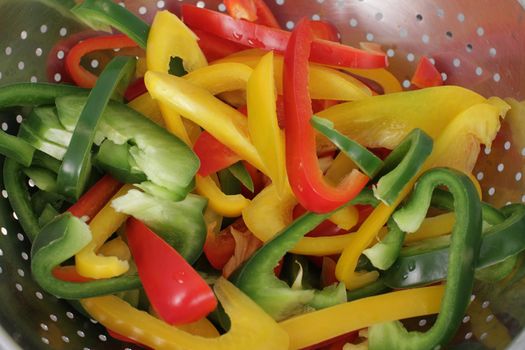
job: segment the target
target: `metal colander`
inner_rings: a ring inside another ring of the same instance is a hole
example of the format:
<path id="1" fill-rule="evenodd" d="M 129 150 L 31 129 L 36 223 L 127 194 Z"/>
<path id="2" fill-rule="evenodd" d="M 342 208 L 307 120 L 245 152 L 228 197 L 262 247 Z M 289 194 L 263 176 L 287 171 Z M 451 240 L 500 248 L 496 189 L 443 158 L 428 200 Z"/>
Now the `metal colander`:
<path id="1" fill-rule="evenodd" d="M 420 56 L 425 55 L 432 59 L 447 84 L 459 84 L 487 96 L 511 97 L 522 101 L 525 97 L 525 0 L 461 0 L 457 1 L 375 0 L 268 0 L 269 5 L 284 28 L 291 29 L 302 16 L 329 20 L 337 26 L 345 43 L 373 42 L 381 44 L 389 56 L 391 71 L 399 78 L 404 88 L 410 88 L 409 79 Z M 68 303 L 43 292 L 31 277 L 29 258 L 30 247 L 7 200 L 8 194 L 0 183 L 0 325 L 0 347 L 10 349 L 134 349 L 134 345 L 118 342 L 109 337 L 103 328 L 73 309 Z M 67 8 L 74 4 L 74 0 L 0 0 L 0 85 L 24 81 L 62 81 L 60 62 L 64 59 L 68 45 L 67 40 L 80 40 L 87 29 L 68 14 Z M 452 345 L 463 349 L 525 349 L 525 333 L 520 334 L 525 322 L 525 281 L 518 271 L 511 286 L 476 284 L 474 300 Z M 481 183 L 484 199 L 496 205 L 525 200 L 525 179 L 523 175 L 525 163 L 525 115 L 516 114 L 505 122 L 492 148 L 483 150 L 474 174 Z M 119 3 L 148 21 L 152 19 L 157 9 L 168 9 L 178 13 L 181 0 L 130 0 Z M 0 111 L 0 125 L 3 130 L 14 133 L 23 118 L 23 110 Z M 226 11 L 220 0 L 184 1 L 219 11 Z M 102 58 L 90 58 L 86 65 L 96 71 L 103 63 Z M 415 320 L 412 327 L 425 329 L 432 318 Z M 46 62 L 51 59 L 59 64 L 46 72 Z"/>

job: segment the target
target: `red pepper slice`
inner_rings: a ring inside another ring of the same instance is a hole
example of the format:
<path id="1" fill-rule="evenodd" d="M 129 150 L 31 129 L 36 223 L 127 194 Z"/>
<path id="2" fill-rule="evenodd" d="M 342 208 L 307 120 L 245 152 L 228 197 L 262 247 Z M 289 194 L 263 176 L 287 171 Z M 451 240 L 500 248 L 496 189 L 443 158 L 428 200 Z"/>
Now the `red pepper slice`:
<path id="1" fill-rule="evenodd" d="M 228 167 L 241 160 L 241 158 L 233 151 L 218 140 L 208 132 L 205 131 L 200 134 L 195 143 L 193 150 L 200 160 L 200 167 L 197 173 L 202 176 L 206 176 Z"/>
<path id="2" fill-rule="evenodd" d="M 86 192 L 81 196 L 79 200 L 68 209 L 70 213 L 79 218 L 86 217 L 89 219 L 93 218 L 102 208 L 118 191 L 122 185 L 120 182 L 109 175 L 105 175 Z"/>
<path id="3" fill-rule="evenodd" d="M 315 38 L 320 39 L 336 42 L 340 42 L 340 36 L 339 32 L 335 26 L 331 23 L 326 21 L 311 21 L 310 24 L 313 34 Z"/>
<path id="4" fill-rule="evenodd" d="M 171 324 L 182 324 L 194 322 L 206 316 L 217 307 L 217 301 L 212 290 L 206 282 L 178 252 L 148 228 L 145 224 L 134 218 L 128 218 L 126 228 L 128 244 L 137 266 L 138 273 L 151 304 L 159 316 L 165 321 Z"/>
<path id="5" fill-rule="evenodd" d="M 314 229 L 307 234 L 307 236 L 312 237 L 316 237 L 331 236 L 343 234 L 349 231 L 342 229 L 335 224 L 329 220 L 325 220 Z M 293 210 L 292 216 L 294 220 L 302 215 L 308 211 L 304 207 L 300 205 L 296 205 Z"/>
<path id="6" fill-rule="evenodd" d="M 318 213 L 323 213 L 331 211 L 353 199 L 363 188 L 368 181 L 368 177 L 356 170 L 352 171 L 336 188 L 326 182 L 319 167 L 316 151 L 315 133 L 313 128 L 310 124 L 310 120 L 313 113 L 308 88 L 308 58 L 310 54 L 310 47 L 313 40 L 313 35 L 308 21 L 303 19 L 298 23 L 291 36 L 284 58 L 283 89 L 286 123 L 285 129 L 287 169 L 291 187 L 299 203 L 307 210 Z"/>
<path id="7" fill-rule="evenodd" d="M 82 283 L 86 282 L 93 281 L 93 279 L 82 276 L 77 272 L 75 266 L 71 265 L 67 266 L 57 266 L 53 268 L 52 273 L 54 277 L 60 280 L 69 282 Z"/>
<path id="8" fill-rule="evenodd" d="M 198 44 L 200 48 L 203 52 L 209 62 L 219 59 L 223 58 L 237 52 L 247 49 L 247 47 L 243 45 L 233 42 L 209 33 L 205 31 L 194 29 L 193 31 L 199 39 Z"/>
<path id="9" fill-rule="evenodd" d="M 280 28 L 280 26 L 277 20 L 272 12 L 267 5 L 264 0 L 254 0 L 257 11 L 257 20 L 254 22 L 256 23 L 270 27 L 275 28 Z"/>
<path id="10" fill-rule="evenodd" d="M 233 255 L 235 248 L 235 241 L 230 229 L 229 228 L 222 230 L 217 234 L 212 230 L 208 230 L 207 237 L 203 249 L 205 255 L 207 259 L 212 267 L 218 270 L 222 270 L 223 268 Z"/>
<path id="11" fill-rule="evenodd" d="M 411 80 L 412 84 L 419 88 L 438 86 L 443 85 L 443 82 L 441 74 L 427 57 L 424 56 L 420 58 L 416 70 Z"/>
<path id="12" fill-rule="evenodd" d="M 124 94 L 124 98 L 127 102 L 131 101 L 147 92 L 147 89 L 144 82 L 144 78 L 140 77 L 131 83 L 127 88 Z"/>
<path id="13" fill-rule="evenodd" d="M 225 14 L 186 4 L 182 6 L 182 15 L 186 24 L 193 29 L 199 29 L 247 46 L 284 52 L 290 38 L 290 33 L 283 30 L 269 27 L 246 21 L 235 19 Z M 368 52 L 334 42 L 317 39 L 311 43 L 311 51 L 310 60 L 322 64 L 354 68 L 384 68 L 387 64 L 386 54 Z"/>
<path id="14" fill-rule="evenodd" d="M 280 26 L 272 12 L 263 0 L 225 0 L 224 3 L 229 14 L 236 19 L 242 19 L 259 24 L 274 28 L 280 28 Z"/>
<path id="15" fill-rule="evenodd" d="M 93 88 L 98 77 L 93 74 L 81 66 L 81 61 L 82 57 L 91 52 L 100 50 L 122 48 L 135 47 L 138 45 L 131 39 L 123 34 L 115 34 L 117 35 L 101 36 L 94 37 L 81 41 L 70 50 L 66 58 L 66 67 L 69 74 L 76 84 L 81 87 L 88 88 Z"/>

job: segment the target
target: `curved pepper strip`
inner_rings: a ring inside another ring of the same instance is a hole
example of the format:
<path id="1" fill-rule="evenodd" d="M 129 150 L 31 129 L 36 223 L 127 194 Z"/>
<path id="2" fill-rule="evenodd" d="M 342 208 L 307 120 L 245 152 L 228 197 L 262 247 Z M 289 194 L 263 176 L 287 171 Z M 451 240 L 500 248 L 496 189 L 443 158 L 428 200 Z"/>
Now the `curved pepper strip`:
<path id="1" fill-rule="evenodd" d="M 407 332 L 403 325 L 398 321 L 373 325 L 369 330 L 369 346 L 371 350 L 386 349 L 432 349 L 439 345 L 444 346 L 452 337 L 461 323 L 471 297 L 474 279 L 473 269 L 476 264 L 481 242 L 482 220 L 481 206 L 475 187 L 467 176 L 457 171 L 449 169 L 437 168 L 424 173 L 419 179 L 414 191 L 406 204 L 394 213 L 393 218 L 402 231 L 414 232 L 425 217 L 429 206 L 434 188 L 444 184 L 454 196 L 456 223 L 453 228 L 448 265 L 454 267 L 448 270 L 448 276 L 440 312 L 433 326 L 425 333 L 415 331 Z"/>
<path id="2" fill-rule="evenodd" d="M 362 77 L 373 81 L 380 85 L 383 90 L 383 94 L 387 94 L 399 92 L 403 90 L 401 85 L 398 79 L 391 73 L 387 70 L 383 68 L 375 69 L 356 69 L 344 68 L 343 70 L 348 72 L 356 76 Z"/>
<path id="3" fill-rule="evenodd" d="M 185 75 L 184 78 L 190 82 L 209 91 L 213 96 L 223 92 L 228 91 L 243 90 L 247 88 L 247 83 L 253 71 L 253 68 L 241 63 L 227 62 L 225 63 L 219 63 L 200 68 Z"/>
<path id="4" fill-rule="evenodd" d="M 138 310 L 119 298 L 112 296 L 85 299 L 81 300 L 81 304 L 88 313 L 106 327 L 150 347 L 158 349 L 185 350 L 237 350 L 244 349 L 263 350 L 267 349 L 282 350 L 288 349 L 289 341 L 288 335 L 283 331 L 279 325 L 242 292 L 236 288 L 224 278 L 219 278 L 214 287 L 215 292 L 231 321 L 231 327 L 228 332 L 216 338 L 207 338 L 191 335 L 168 324 L 142 311 Z"/>
<path id="5" fill-rule="evenodd" d="M 309 122 L 313 114 L 308 89 L 308 58 L 310 54 L 310 47 L 313 40 L 313 34 L 306 19 L 297 24 L 289 40 L 284 59 L 283 90 L 285 113 L 285 120 L 286 162 L 290 185 L 296 197 L 303 207 L 310 211 L 321 213 L 325 213 L 336 209 L 356 196 L 368 182 L 368 177 L 359 172 L 354 170 L 336 187 L 327 183 L 320 170 L 316 153 L 315 134 L 313 129 Z"/>
<path id="6" fill-rule="evenodd" d="M 141 283 L 137 275 L 129 275 L 108 279 L 79 283 L 63 281 L 55 278 L 52 272 L 54 268 L 75 255 L 79 251 L 85 247 L 91 240 L 90 228 L 81 220 L 67 212 L 56 217 L 37 234 L 31 250 L 31 268 L 33 277 L 42 288 L 56 297 L 68 299 L 76 299 L 116 293 L 122 291 L 140 288 Z"/>
<path id="7" fill-rule="evenodd" d="M 357 79 L 331 68 L 312 63 L 309 63 L 309 91 L 313 99 L 323 99 L 347 101 L 354 101 L 364 99 L 372 96 L 371 90 Z M 243 55 L 236 54 L 214 62 L 213 64 L 232 62 L 241 63 L 254 68 L 258 65 L 261 59 L 264 55 L 266 51 L 248 51 Z M 276 84 L 277 93 L 282 95 L 283 83 L 283 55 L 274 54 L 274 77 Z"/>
<path id="8" fill-rule="evenodd" d="M 278 125 L 276 106 L 275 83 L 274 78 L 273 51 L 264 56 L 254 70 L 248 81 L 247 88 L 248 122 L 248 128 L 253 143 L 258 152 L 261 157 L 270 177 L 275 185 L 278 192 L 283 194 L 287 185 L 284 143 L 284 136 Z"/>
<path id="9" fill-rule="evenodd" d="M 149 93 L 145 93 L 130 101 L 127 105 L 156 123 L 161 126 L 165 126 L 165 122 L 162 115 L 157 103 L 152 99 Z"/>
<path id="10" fill-rule="evenodd" d="M 53 104 L 57 97 L 72 94 L 78 94 L 84 92 L 88 92 L 88 90 L 71 85 L 46 83 L 12 83 L 14 84 L 5 85 L 0 87 L 0 110 L 8 107 L 27 106 L 33 106 Z"/>
<path id="11" fill-rule="evenodd" d="M 92 240 L 75 255 L 76 269 L 80 275 L 96 279 L 103 278 L 108 278 L 120 275 L 129 270 L 129 263 L 126 261 L 122 261 L 115 257 L 109 257 L 96 255 L 97 251 L 104 243 L 126 220 L 128 216 L 125 214 L 116 212 L 112 207 L 110 200 L 91 221 L 89 225 L 92 235 Z M 130 185 L 124 185 L 113 197 L 113 199 L 124 195 L 134 186 Z"/>
<path id="12" fill-rule="evenodd" d="M 300 315 L 278 323 L 290 335 L 290 349 L 301 349 L 352 331 L 362 329 L 373 325 L 382 322 L 434 314 L 439 311 L 442 297 L 444 292 L 444 285 L 399 291 L 368 297 L 338 305 L 328 308 Z"/>
<path id="13" fill-rule="evenodd" d="M 451 248 L 450 236 L 437 240 L 423 241 L 419 244 L 401 250 L 401 255 L 396 262 L 384 275 L 384 283 L 392 288 L 403 288 L 432 283 L 445 279 L 449 270 L 447 262 Z M 525 206 L 520 203 L 509 207 L 510 214 L 504 221 L 489 227 L 483 232 L 480 252 L 475 267 L 476 271 L 493 266 L 525 250 L 525 238 L 523 234 L 525 227 Z"/>
<path id="14" fill-rule="evenodd" d="M 508 106 L 499 99 L 490 99 L 483 103 L 477 104 L 465 110 L 454 118 L 455 123 L 446 127 L 442 134 L 436 141 L 432 153 L 420 172 L 427 170 L 433 166 L 452 166 L 469 174 L 473 165 L 471 159 L 477 159 L 477 152 L 472 151 L 472 147 L 479 149 L 479 142 L 483 142 L 486 146 L 490 145 L 499 128 L 499 117 L 507 112 Z M 394 203 L 390 206 L 380 203 L 364 222 L 343 251 L 336 268 L 336 275 L 339 280 L 345 281 L 347 289 L 358 288 L 367 284 L 367 279 L 360 280 L 360 275 L 354 272 L 360 255 L 373 241 L 399 203 L 407 194 L 415 181 L 413 179 L 405 188 Z M 462 159 L 454 155 L 468 153 L 468 159 Z M 417 92 L 447 88 L 445 87 L 422 89 Z M 456 145 L 455 149 L 450 147 L 451 142 Z M 411 109 L 407 108 L 407 113 L 411 113 Z M 452 148 L 453 153 L 449 152 Z"/>
<path id="15" fill-rule="evenodd" d="M 303 215 L 269 241 L 252 255 L 233 275 L 232 280 L 236 285 L 275 319 L 282 320 L 294 315 L 303 313 L 312 308 L 328 307 L 346 301 L 346 291 L 343 284 L 333 285 L 322 290 L 292 288 L 285 282 L 276 277 L 273 270 L 286 253 L 295 246 L 301 238 L 329 217 L 331 213 L 317 214 L 309 212 Z M 324 302 L 319 303 L 320 299 Z"/>
<path id="16" fill-rule="evenodd" d="M 145 83 L 153 98 L 170 105 L 185 117 L 191 120 L 205 129 L 220 141 L 237 153 L 244 159 L 265 173 L 266 171 L 261 159 L 250 139 L 248 133 L 247 119 L 241 113 L 219 100 L 206 90 L 195 85 L 182 78 L 163 73 L 148 71 L 145 77 Z"/>

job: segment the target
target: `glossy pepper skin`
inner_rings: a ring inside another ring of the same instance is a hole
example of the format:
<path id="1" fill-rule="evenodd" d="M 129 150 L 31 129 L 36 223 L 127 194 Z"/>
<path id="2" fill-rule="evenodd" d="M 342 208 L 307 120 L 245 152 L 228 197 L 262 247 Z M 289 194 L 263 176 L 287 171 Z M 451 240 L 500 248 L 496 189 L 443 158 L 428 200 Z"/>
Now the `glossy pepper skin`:
<path id="1" fill-rule="evenodd" d="M 128 242 L 138 270 L 139 275 L 152 306 L 162 319 L 171 324 L 181 324 L 194 322 L 206 316 L 217 307 L 217 301 L 211 289 L 206 282 L 177 251 L 149 229 L 143 223 L 131 217 L 127 222 L 126 229 Z"/>
<path id="2" fill-rule="evenodd" d="M 313 35 L 307 20 L 302 20 L 297 25 L 291 35 L 284 57 L 284 64 L 283 89 L 285 112 L 285 125 L 286 159 L 287 171 L 291 187 L 299 203 L 308 210 L 319 213 L 325 213 L 333 210 L 354 198 L 368 182 L 368 177 L 354 170 L 336 188 L 326 182 L 319 168 L 316 152 L 315 136 L 314 129 L 310 124 L 310 120 L 313 114 L 308 89 L 308 58 L 310 54 L 310 46 L 313 40 Z"/>
<path id="3" fill-rule="evenodd" d="M 436 168 L 426 172 L 420 177 L 412 194 L 407 203 L 392 215 L 401 230 L 414 233 L 426 215 L 434 188 L 445 184 L 454 197 L 456 217 L 456 223 L 453 228 L 449 259 L 449 267 L 448 276 L 440 312 L 434 325 L 426 332 L 407 332 L 403 325 L 398 321 L 374 325 L 369 329 L 369 346 L 371 350 L 390 349 L 432 349 L 439 345 L 444 346 L 450 340 L 461 323 L 463 316 L 470 301 L 474 278 L 474 269 L 480 249 L 482 224 L 481 204 L 475 187 L 467 176 L 457 171 L 443 168 Z"/>

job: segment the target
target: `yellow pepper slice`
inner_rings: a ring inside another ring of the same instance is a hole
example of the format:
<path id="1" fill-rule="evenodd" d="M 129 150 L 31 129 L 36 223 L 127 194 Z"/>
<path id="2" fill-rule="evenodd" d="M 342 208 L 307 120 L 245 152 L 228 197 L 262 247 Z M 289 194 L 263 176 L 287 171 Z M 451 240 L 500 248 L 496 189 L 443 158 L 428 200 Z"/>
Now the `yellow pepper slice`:
<path id="1" fill-rule="evenodd" d="M 363 83 L 347 74 L 343 73 L 331 68 L 311 63 L 309 70 L 309 88 L 312 99 L 323 99 L 347 101 L 353 101 L 365 99 L 373 95 L 371 90 Z M 263 51 L 251 51 L 243 55 L 234 55 L 214 62 L 213 64 L 228 62 L 235 62 L 245 64 L 253 68 L 257 66 L 262 57 L 266 53 Z M 280 55 L 274 55 L 274 77 L 278 94 L 282 94 L 283 57 Z"/>
<path id="2" fill-rule="evenodd" d="M 212 338 L 219 337 L 220 334 L 213 324 L 206 318 L 203 318 L 193 323 L 177 325 L 180 330 L 181 330 L 191 334 L 201 336 L 207 338 Z"/>
<path id="3" fill-rule="evenodd" d="M 485 98 L 469 90 L 455 86 L 443 86 L 405 92 L 374 96 L 363 100 L 339 104 L 318 113 L 319 117 L 326 118 L 333 122 L 336 129 L 364 146 L 373 148 L 384 147 L 392 150 L 411 131 L 415 128 L 422 129 L 434 139 L 438 137 L 447 124 L 461 112 L 472 106 L 484 102 Z M 318 146 L 323 147 L 330 145 L 330 141 L 323 137 L 318 137 Z"/>
<path id="4" fill-rule="evenodd" d="M 274 65 L 273 52 L 270 52 L 263 57 L 255 68 L 248 82 L 247 91 L 248 119 L 248 127 L 252 141 L 259 154 L 278 193 L 284 195 L 284 191 L 286 191 L 287 181 L 284 144 L 284 136 L 279 127 L 277 118 L 274 73 Z"/>
<path id="5" fill-rule="evenodd" d="M 231 328 L 227 333 L 215 338 L 206 338 L 189 334 L 158 319 L 145 312 L 137 310 L 123 300 L 113 296 L 98 297 L 81 300 L 81 304 L 90 315 L 106 327 L 120 334 L 135 340 L 152 348 L 159 349 L 184 350 L 242 350 L 248 349 L 259 350 L 283 350 L 288 349 L 289 338 L 285 331 L 268 315 L 248 297 L 224 278 L 219 278 L 214 287 L 215 292 L 231 321 Z"/>
<path id="6" fill-rule="evenodd" d="M 290 338 L 290 349 L 301 349 L 355 330 L 361 329 L 379 323 L 439 313 L 441 301 L 444 291 L 444 285 L 428 287 L 409 289 L 365 298 L 353 301 L 293 317 L 278 324 L 287 332 Z"/>
<path id="7" fill-rule="evenodd" d="M 164 119 L 158 106 L 157 102 L 152 99 L 149 93 L 145 93 L 129 102 L 127 105 L 150 119 L 161 126 L 165 125 Z"/>
<path id="8" fill-rule="evenodd" d="M 200 68 L 187 74 L 183 78 L 196 85 L 209 91 L 213 95 L 228 91 L 245 90 L 249 79 L 252 74 L 253 69 L 244 64 L 238 63 L 221 63 Z"/>
<path id="9" fill-rule="evenodd" d="M 157 12 L 150 28 L 146 50 L 147 64 L 148 70 L 163 72 L 168 72 L 171 57 L 181 57 L 185 70 L 189 72 L 207 65 L 207 61 L 197 42 L 197 38 L 193 32 L 175 15 L 165 10 Z"/>
<path id="10" fill-rule="evenodd" d="M 447 213 L 433 217 L 427 218 L 424 220 L 419 228 L 416 232 L 407 234 L 405 238 L 404 242 L 409 244 L 415 242 L 422 240 L 441 236 L 451 232 L 452 228 L 455 223 L 455 215 L 452 211 L 451 213 Z"/>
<path id="11" fill-rule="evenodd" d="M 131 260 L 131 253 L 127 244 L 123 241 L 121 237 L 118 237 L 110 241 L 108 241 L 98 250 L 98 254 L 105 256 L 114 256 L 118 258 L 123 261 L 127 260 L 127 261 Z"/>
<path id="12" fill-rule="evenodd" d="M 419 174 L 431 168 L 439 166 L 447 166 L 455 168 L 469 174 L 479 153 L 479 144 L 483 143 L 489 147 L 500 126 L 499 118 L 504 115 L 508 109 L 508 105 L 501 100 L 490 99 L 483 103 L 474 105 L 460 113 L 449 123 L 435 142 L 432 153 L 416 178 L 409 182 L 405 187 L 394 204 L 390 207 L 381 202 L 361 226 L 354 236 L 352 236 L 348 245 L 343 251 L 336 267 L 336 275 L 339 280 L 345 283 L 347 289 L 359 288 L 367 284 L 370 278 L 368 275 L 355 272 L 359 256 L 372 242 L 402 199 L 408 194 Z"/>
<path id="13" fill-rule="evenodd" d="M 246 118 L 239 112 L 216 98 L 207 91 L 181 78 L 163 73 L 148 71 L 145 76 L 145 83 L 153 98 L 169 105 L 182 115 L 204 128 L 220 141 L 261 171 L 267 173 L 260 156 L 250 140 Z"/>
<path id="14" fill-rule="evenodd" d="M 219 214 L 228 217 L 236 217 L 240 215 L 243 210 L 250 204 L 250 201 L 240 194 L 236 195 L 228 195 L 224 194 L 210 176 L 204 177 L 197 175 L 196 178 L 196 189 L 199 194 L 208 198 L 208 206 Z"/>
<path id="15" fill-rule="evenodd" d="M 393 93 L 400 92 L 403 90 L 398 80 L 392 73 L 387 70 L 383 68 L 377 69 L 356 69 L 344 68 L 344 70 L 357 76 L 365 78 L 373 81 L 379 84 L 382 88 L 384 94 L 388 94 Z"/>
<path id="16" fill-rule="evenodd" d="M 325 177 L 329 182 L 335 185 L 341 182 L 343 178 L 347 176 L 351 171 L 358 168 L 354 162 L 344 152 L 340 152 L 334 159 L 332 163 L 326 172 Z"/>
<path id="17" fill-rule="evenodd" d="M 128 261 L 122 260 L 115 256 L 105 256 L 97 255 L 97 251 L 101 248 L 104 243 L 126 220 L 128 216 L 125 214 L 116 212 L 111 206 L 111 199 L 91 221 L 89 225 L 92 235 L 92 241 L 75 256 L 76 268 L 77 272 L 82 276 L 96 279 L 113 277 L 118 276 L 128 271 L 129 267 Z M 134 186 L 130 185 L 124 185 L 113 197 L 112 200 L 124 195 Z"/>
<path id="18" fill-rule="evenodd" d="M 494 315 L 489 307 L 485 307 L 476 299 L 471 302 L 466 312 L 470 319 L 471 327 L 475 337 L 489 349 L 502 350 L 506 349 L 513 339 L 510 336 L 509 331 Z M 493 317 L 491 321 L 489 317 Z"/>

